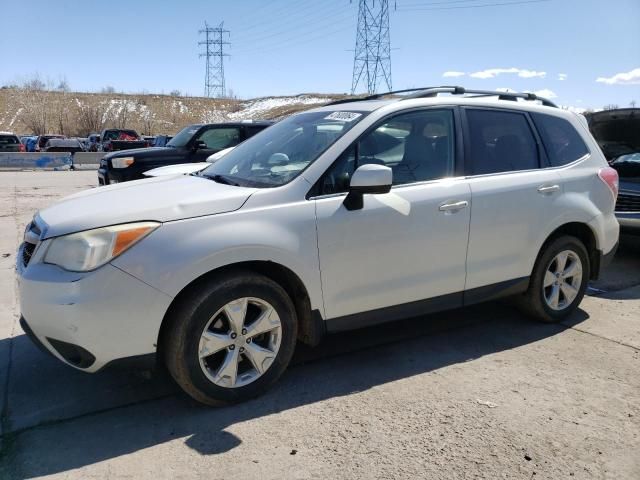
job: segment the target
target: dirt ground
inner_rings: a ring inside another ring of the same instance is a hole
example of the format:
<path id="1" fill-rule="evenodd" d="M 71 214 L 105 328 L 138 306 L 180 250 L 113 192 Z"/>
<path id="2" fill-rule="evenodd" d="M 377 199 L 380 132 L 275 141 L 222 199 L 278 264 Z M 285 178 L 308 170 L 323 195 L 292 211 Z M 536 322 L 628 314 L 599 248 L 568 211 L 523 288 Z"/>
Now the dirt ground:
<path id="1" fill-rule="evenodd" d="M 70 369 L 37 350 L 19 328 L 14 281 L 15 252 L 25 226 L 35 210 L 60 197 L 96 185 L 96 172 L 0 172 L 0 351 L 1 427 L 0 478 L 119 479 L 219 479 L 242 478 L 279 479 L 476 479 L 639 479 L 640 471 L 640 237 L 624 237 L 618 255 L 569 321 L 556 326 L 531 322 L 505 302 L 496 302 L 328 337 L 317 349 L 300 348 L 289 371 L 267 395 L 235 407 L 212 409 L 193 404 L 165 377 L 142 372 L 112 371 L 89 375 Z"/>

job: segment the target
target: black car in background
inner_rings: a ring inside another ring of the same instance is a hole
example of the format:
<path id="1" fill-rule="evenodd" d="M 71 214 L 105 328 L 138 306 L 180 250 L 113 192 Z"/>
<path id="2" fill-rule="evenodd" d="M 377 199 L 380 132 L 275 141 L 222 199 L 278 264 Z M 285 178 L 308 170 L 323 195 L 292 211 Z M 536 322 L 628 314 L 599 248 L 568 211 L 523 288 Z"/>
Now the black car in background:
<path id="1" fill-rule="evenodd" d="M 42 135 L 38 136 L 35 145 L 35 151 L 38 152 L 43 150 L 48 141 L 55 138 L 56 139 L 60 139 L 67 138 L 63 135 L 57 134 L 49 134 L 45 135 Z"/>
<path id="2" fill-rule="evenodd" d="M 15 134 L 8 132 L 0 132 L 0 152 L 25 152 L 25 146 L 21 142 L 19 138 Z"/>
<path id="3" fill-rule="evenodd" d="M 48 152 L 66 152 L 73 153 L 85 151 L 84 147 L 78 139 L 65 139 L 53 138 L 47 141 L 47 142 L 42 150 Z"/>
<path id="4" fill-rule="evenodd" d="M 585 115 L 591 132 L 597 141 L 610 164 L 619 174 L 619 192 L 617 200 L 615 213 L 623 232 L 632 233 L 640 233 L 640 108 L 626 108 L 624 109 L 606 110 Z"/>
<path id="5" fill-rule="evenodd" d="M 219 151 L 236 145 L 273 124 L 269 121 L 221 123 L 213 124 L 198 124 L 187 126 L 172 138 L 165 147 L 155 147 L 116 152 L 105 155 L 101 160 L 98 172 L 98 180 L 100 185 L 106 185 L 144 178 L 143 173 L 156 167 L 186 163 L 203 162 L 211 155 Z"/>

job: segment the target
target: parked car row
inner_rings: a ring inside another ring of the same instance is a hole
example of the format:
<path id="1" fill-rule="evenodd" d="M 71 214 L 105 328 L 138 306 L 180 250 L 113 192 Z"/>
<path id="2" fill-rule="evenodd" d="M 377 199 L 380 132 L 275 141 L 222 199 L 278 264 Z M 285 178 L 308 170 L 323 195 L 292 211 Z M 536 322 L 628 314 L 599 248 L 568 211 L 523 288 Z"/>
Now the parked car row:
<path id="1" fill-rule="evenodd" d="M 34 342 L 71 367 L 93 373 L 113 364 L 151 358 L 163 363 L 181 388 L 199 402 L 211 405 L 229 404 L 255 397 L 274 384 L 287 368 L 298 342 L 316 346 L 326 334 L 511 296 L 528 316 L 546 323 L 563 321 L 578 308 L 588 285 L 616 253 L 620 228 L 614 212 L 619 179 L 586 126 L 585 119 L 533 94 L 468 90 L 461 87 L 417 88 L 403 96 L 388 94 L 337 102 L 295 114 L 275 124 L 192 125 L 184 129 L 163 149 L 145 149 L 105 154 L 99 174 L 103 184 L 139 178 L 155 162 L 196 162 L 213 152 L 233 148 L 198 174 L 165 176 L 88 190 L 37 212 L 25 232 L 17 263 L 22 327 Z"/>
<path id="2" fill-rule="evenodd" d="M 101 134 L 93 133 L 84 138 L 78 137 L 69 137 L 59 134 L 49 134 L 36 136 L 28 135 L 18 136 L 10 132 L 2 132 L 0 135 L 12 138 L 4 138 L 0 140 L 0 148 L 7 151 L 37 152 L 41 151 L 66 151 L 70 152 L 81 151 L 93 152 L 102 151 L 111 151 L 158 146 L 164 146 L 173 137 L 166 135 L 161 135 L 154 137 L 140 137 L 134 130 L 124 129 L 105 129 Z M 54 139 L 71 140 L 67 142 L 54 142 L 55 146 L 51 145 L 52 150 L 47 147 L 47 142 Z M 81 149 L 78 151 L 78 143 Z M 15 145 L 14 148 L 8 145 Z M 18 143 L 13 142 L 17 139 Z"/>

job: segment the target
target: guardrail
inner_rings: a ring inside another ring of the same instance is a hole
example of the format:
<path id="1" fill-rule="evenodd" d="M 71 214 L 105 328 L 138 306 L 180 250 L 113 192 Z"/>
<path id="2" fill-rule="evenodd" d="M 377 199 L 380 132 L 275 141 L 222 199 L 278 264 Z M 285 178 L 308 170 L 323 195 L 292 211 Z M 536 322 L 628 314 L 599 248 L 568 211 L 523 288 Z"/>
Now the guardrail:
<path id="1" fill-rule="evenodd" d="M 73 165 L 71 153 L 49 153 L 45 152 L 39 153 L 3 152 L 0 155 L 0 170 L 69 170 Z"/>
<path id="2" fill-rule="evenodd" d="M 39 152 L 0 152 L 0 170 L 10 171 L 29 170 L 59 170 L 80 169 L 84 170 L 89 169 L 98 169 L 101 158 L 106 154 L 103 152 L 78 152 L 74 154 L 69 153 Z"/>
<path id="3" fill-rule="evenodd" d="M 73 155 L 72 161 L 74 169 L 98 169 L 101 158 L 107 153 L 103 152 L 78 152 Z"/>

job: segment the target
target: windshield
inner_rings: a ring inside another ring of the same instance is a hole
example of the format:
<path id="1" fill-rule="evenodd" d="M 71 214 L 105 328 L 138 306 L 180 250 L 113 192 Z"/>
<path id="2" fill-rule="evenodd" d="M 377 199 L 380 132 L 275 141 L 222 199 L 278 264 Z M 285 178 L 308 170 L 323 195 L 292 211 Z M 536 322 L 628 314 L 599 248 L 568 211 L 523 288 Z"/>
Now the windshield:
<path id="1" fill-rule="evenodd" d="M 322 111 L 297 114 L 266 129 L 242 143 L 230 152 L 202 172 L 202 176 L 221 178 L 238 185 L 257 187 L 276 187 L 288 183 L 314 161 L 329 147 L 364 117 L 365 112 L 341 111 Z"/>
<path id="2" fill-rule="evenodd" d="M 186 146 L 193 136 L 197 133 L 201 126 L 199 125 L 192 125 L 186 127 L 173 137 L 166 145 L 168 147 L 182 147 Z"/>

